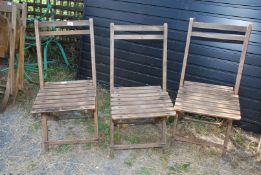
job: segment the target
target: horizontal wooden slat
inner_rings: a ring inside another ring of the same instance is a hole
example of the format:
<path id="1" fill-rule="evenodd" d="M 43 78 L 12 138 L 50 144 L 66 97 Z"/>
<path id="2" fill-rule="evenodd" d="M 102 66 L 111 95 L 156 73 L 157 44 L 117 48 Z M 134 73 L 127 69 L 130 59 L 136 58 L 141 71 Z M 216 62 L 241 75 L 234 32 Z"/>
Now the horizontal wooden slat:
<path id="1" fill-rule="evenodd" d="M 146 97 L 142 97 L 134 98 L 136 97 L 130 98 L 132 97 L 126 98 L 117 98 L 115 97 L 111 99 L 112 102 L 116 102 L 119 101 L 117 102 L 124 101 L 136 101 L 149 100 L 147 101 L 152 100 L 165 100 L 169 99 L 169 96 L 165 95 L 167 96 L 156 96 Z"/>
<path id="2" fill-rule="evenodd" d="M 233 92 L 233 87 L 221 85 L 211 84 L 198 82 L 186 81 L 184 82 L 184 86 L 190 86 L 197 87 L 195 86 L 202 87 L 208 87 L 212 89 L 217 89 L 231 92 L 232 90 Z"/>
<path id="3" fill-rule="evenodd" d="M 195 103 L 177 102 L 176 101 L 175 106 L 179 106 L 187 108 L 191 108 L 191 110 L 196 109 L 201 109 L 206 111 L 206 113 L 213 112 L 213 111 L 220 112 L 220 114 L 225 113 L 231 114 L 235 114 L 240 115 L 240 111 L 238 110 L 226 108 L 224 108 L 220 105 L 221 106 L 214 106 L 210 105 L 207 103 L 203 104 L 205 103 Z"/>
<path id="4" fill-rule="evenodd" d="M 113 102 L 112 100 L 111 105 L 112 106 L 124 106 L 129 105 L 127 106 L 135 105 L 133 106 L 148 104 L 172 104 L 172 101 L 170 99 L 158 100 L 153 100 L 149 99 L 146 101 L 147 100 L 131 101 L 119 101 Z"/>
<path id="5" fill-rule="evenodd" d="M 228 101 L 226 103 L 222 101 L 214 101 L 210 99 L 206 98 L 204 99 L 200 98 L 202 99 L 196 99 L 188 97 L 183 97 L 185 98 L 177 98 L 175 103 L 181 103 L 186 104 L 184 103 L 193 104 L 200 104 L 208 106 L 216 106 L 218 108 L 220 107 L 225 108 L 237 110 L 240 110 L 240 107 L 239 102 L 235 103 L 230 103 L 232 102 Z"/>
<path id="6" fill-rule="evenodd" d="M 47 141 L 43 142 L 51 145 L 67 144 L 86 144 L 92 142 L 97 142 L 98 139 L 96 138 L 92 139 L 80 140 L 57 140 L 51 141 L 53 140 Z"/>
<path id="7" fill-rule="evenodd" d="M 230 91 L 217 90 L 210 88 L 203 88 L 197 87 L 193 88 L 192 86 L 190 87 L 186 87 L 182 88 L 181 87 L 179 91 L 182 93 L 183 92 L 195 94 L 197 93 L 200 94 L 205 94 L 213 96 L 224 96 L 225 98 L 229 97 L 233 98 L 237 98 L 239 97 L 238 95 L 234 95 L 233 91 L 228 92 Z"/>
<path id="8" fill-rule="evenodd" d="M 207 111 L 204 109 L 199 109 L 195 108 L 194 110 L 194 108 L 181 106 L 175 105 L 174 108 L 176 111 L 190 112 L 191 113 L 210 116 L 221 118 L 225 118 L 229 119 L 240 120 L 241 118 L 241 116 L 236 114 L 232 114 L 222 113 L 219 111 Z"/>
<path id="9" fill-rule="evenodd" d="M 53 36 L 68 35 L 85 35 L 90 34 L 90 31 L 88 30 L 70 30 L 66 31 L 47 31 L 39 32 L 40 36 Z"/>
<path id="10" fill-rule="evenodd" d="M 88 98 L 90 100 L 95 99 L 95 96 L 93 94 L 85 93 L 81 93 L 79 94 L 68 94 L 60 96 L 38 96 L 36 97 L 36 101 L 39 100 L 67 100 L 81 98 Z"/>
<path id="11" fill-rule="evenodd" d="M 127 34 L 126 35 L 124 34 L 120 35 L 114 35 L 114 39 L 130 40 L 161 40 L 163 39 L 163 35 L 143 35 L 139 34 L 141 35 Z"/>
<path id="12" fill-rule="evenodd" d="M 152 108 L 167 107 L 172 107 L 173 110 L 173 104 L 171 103 L 166 103 L 150 104 L 145 103 L 143 104 L 137 105 L 133 105 L 117 106 L 111 106 L 111 109 L 114 110 L 134 109 L 145 109 L 150 108 L 148 109 Z"/>
<path id="13" fill-rule="evenodd" d="M 71 103 L 65 103 L 57 104 L 59 103 L 55 104 L 39 104 L 33 105 L 32 109 L 43 109 L 54 108 L 65 107 L 69 106 L 67 107 L 74 106 L 90 106 L 94 105 L 89 103 L 91 102 L 88 101 L 84 101 L 86 102 L 74 102 L 73 104 Z"/>
<path id="14" fill-rule="evenodd" d="M 74 20 L 70 21 L 55 21 L 51 22 L 47 21 L 43 21 L 39 22 L 39 27 L 58 27 L 73 26 L 89 26 L 89 21 L 87 20 Z"/>
<path id="15" fill-rule="evenodd" d="M 160 107 L 150 108 L 138 108 L 138 107 L 135 109 L 116 109 L 111 111 L 112 116 L 113 115 L 128 114 L 126 115 L 133 114 L 143 114 L 145 115 L 149 113 L 153 113 L 155 112 L 157 113 L 174 112 L 174 108 L 172 107 L 164 107 L 158 106 Z"/>
<path id="16" fill-rule="evenodd" d="M 123 91 L 127 91 L 142 90 L 161 90 L 161 87 L 159 86 L 141 86 L 137 87 L 115 87 L 114 90 L 116 92 Z"/>
<path id="17" fill-rule="evenodd" d="M 207 38 L 216 39 L 226 40 L 237 41 L 244 41 L 244 37 L 245 37 L 244 35 L 228 34 L 213 33 L 205 32 L 192 32 L 191 35 L 197 37 Z"/>
<path id="18" fill-rule="evenodd" d="M 94 87 L 92 83 L 90 84 L 84 83 L 80 83 L 78 84 L 67 84 L 63 85 L 65 84 L 55 85 L 46 85 L 45 84 L 44 89 L 50 89 L 65 88 L 72 88 L 76 87 L 74 88 L 82 87 L 86 87 L 90 89 L 94 89 Z"/>
<path id="19" fill-rule="evenodd" d="M 193 27 L 197 28 L 210 29 L 221 30 L 230 31 L 245 32 L 246 32 L 247 27 L 245 26 L 228 25 L 221 24 L 211 23 L 198 22 L 194 22 L 193 25 Z"/>
<path id="20" fill-rule="evenodd" d="M 69 103 L 71 104 L 77 102 L 84 102 L 88 101 L 89 104 L 93 104 L 94 106 L 95 102 L 95 98 L 93 97 L 83 97 L 81 98 L 65 99 L 52 99 L 54 100 L 48 99 L 37 99 L 34 103 L 34 105 L 49 104 L 60 104 Z"/>
<path id="21" fill-rule="evenodd" d="M 83 90 L 90 92 L 88 91 L 93 92 L 95 92 L 95 89 L 92 87 L 84 86 L 80 86 L 82 87 L 68 87 L 64 88 L 66 87 L 56 88 L 45 88 L 39 91 L 39 93 L 43 93 L 54 92 L 61 92 L 65 91 L 69 92 L 74 91 L 85 91 Z"/>
<path id="22" fill-rule="evenodd" d="M 33 109 L 32 108 L 31 113 L 36 113 L 51 112 L 56 112 L 71 111 L 87 110 L 91 110 L 95 109 L 95 105 L 86 106 L 88 105 L 84 106 L 68 106 L 64 107 L 66 106 L 61 107 L 57 108 L 59 107 L 48 108 L 38 109 Z"/>
<path id="23" fill-rule="evenodd" d="M 163 31 L 164 27 L 163 29 L 163 26 L 155 26 L 139 25 L 114 25 L 114 30 L 117 31 Z"/>
<path id="24" fill-rule="evenodd" d="M 81 90 L 79 91 L 68 91 L 52 92 L 39 92 L 37 96 L 56 96 L 71 95 L 82 94 L 87 93 L 91 93 L 95 94 L 97 93 L 93 90 Z"/>
<path id="25" fill-rule="evenodd" d="M 143 114 L 132 114 L 116 115 L 112 115 L 113 120 L 122 119 L 132 119 L 147 118 L 154 118 L 166 116 L 174 116 L 177 114 L 174 112 L 157 112 L 151 113 L 152 112 L 145 114 L 147 115 Z"/>
<path id="26" fill-rule="evenodd" d="M 53 82 L 45 82 L 46 85 L 54 85 L 69 84 L 73 84 L 86 83 L 90 83 L 94 81 L 91 80 L 70 80 L 72 81 L 67 81 Z"/>
<path id="27" fill-rule="evenodd" d="M 149 97 L 154 96 L 169 95 L 167 94 L 169 93 L 165 92 L 160 91 L 162 92 L 147 93 L 138 93 L 134 94 L 136 93 L 128 94 L 120 94 L 122 93 L 116 94 L 117 93 L 111 94 L 112 99 L 114 97 L 118 98 L 116 97 L 123 98 L 127 98 L 132 97 L 130 98 L 135 97 Z"/>
<path id="28" fill-rule="evenodd" d="M 146 143 L 142 144 L 134 144 L 118 145 L 114 145 L 110 147 L 117 150 L 124 149 L 122 150 L 127 149 L 137 149 L 152 148 L 157 148 L 162 147 L 166 145 L 165 143 Z"/>

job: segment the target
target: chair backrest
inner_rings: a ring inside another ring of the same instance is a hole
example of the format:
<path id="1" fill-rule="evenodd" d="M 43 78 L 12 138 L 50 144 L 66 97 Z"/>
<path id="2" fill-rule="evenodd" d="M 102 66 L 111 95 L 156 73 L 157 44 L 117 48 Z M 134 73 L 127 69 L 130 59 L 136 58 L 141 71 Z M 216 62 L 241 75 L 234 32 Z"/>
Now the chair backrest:
<path id="1" fill-rule="evenodd" d="M 168 27 L 167 23 L 164 23 L 164 25 L 153 26 L 149 25 L 114 25 L 114 23 L 111 23 L 110 26 L 110 91 L 112 92 L 114 89 L 114 40 L 162 40 L 163 42 L 163 61 L 162 70 L 163 74 L 162 79 L 162 87 L 163 91 L 166 91 L 167 81 L 167 43 Z M 131 33 L 125 34 L 115 34 L 115 32 L 135 32 L 135 34 Z M 153 32 L 160 32 L 160 34 L 150 34 Z M 137 32 L 142 32 L 142 34 L 137 34 Z M 149 34 L 144 34 L 145 32 L 149 32 Z"/>
<path id="2" fill-rule="evenodd" d="M 237 73 L 236 80 L 234 88 L 234 94 L 238 94 L 244 64 L 249 40 L 252 29 L 252 25 L 250 22 L 247 26 L 227 25 L 222 24 L 210 23 L 196 22 L 194 18 L 190 18 L 186 43 L 182 69 L 180 83 L 180 87 L 184 85 L 185 74 L 187 63 L 188 56 L 191 37 L 195 37 L 208 38 L 213 39 L 230 41 L 241 42 L 243 43 L 241 55 Z M 205 31 L 200 32 L 192 30 L 196 28 L 204 30 Z M 213 30 L 216 32 L 209 32 L 209 31 Z M 234 32 L 237 34 L 230 34 Z"/>
<path id="3" fill-rule="evenodd" d="M 37 20 L 34 22 L 35 26 L 35 30 L 36 44 L 37 52 L 38 64 L 39 72 L 40 88 L 42 89 L 44 86 L 43 68 L 42 61 L 42 57 L 41 42 L 40 38 L 42 37 L 49 36 L 62 36 L 83 35 L 90 35 L 91 60 L 92 72 L 92 78 L 94 87 L 96 88 L 96 74 L 95 53 L 94 32 L 93 23 L 93 19 L 91 18 L 88 20 L 64 21 L 42 22 L 38 22 Z M 51 30 L 56 27 L 63 28 L 62 30 Z M 50 30 L 40 31 L 41 28 L 49 29 Z M 82 28 L 87 28 L 88 29 L 84 29 Z"/>

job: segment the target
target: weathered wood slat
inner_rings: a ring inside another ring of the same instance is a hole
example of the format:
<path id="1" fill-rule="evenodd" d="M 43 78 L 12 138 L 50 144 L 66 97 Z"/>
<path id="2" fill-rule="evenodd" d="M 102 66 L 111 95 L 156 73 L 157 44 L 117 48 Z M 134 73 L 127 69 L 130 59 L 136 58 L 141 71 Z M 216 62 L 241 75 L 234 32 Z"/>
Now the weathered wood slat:
<path id="1" fill-rule="evenodd" d="M 86 98 L 90 99 L 95 98 L 95 95 L 87 93 L 81 93 L 79 94 L 69 94 L 68 96 L 68 94 L 60 96 L 61 95 L 57 96 L 38 96 L 37 95 L 36 100 L 55 100 L 66 99 L 70 100 L 69 99 Z"/>
<path id="2" fill-rule="evenodd" d="M 135 105 L 135 106 L 137 105 L 152 104 L 172 104 L 172 101 L 170 99 L 162 100 L 152 100 L 148 99 L 150 100 L 145 101 L 147 100 L 131 101 L 121 101 L 111 102 L 111 106 L 126 106 L 126 105 L 130 106 Z"/>
<path id="3" fill-rule="evenodd" d="M 71 104 L 77 102 L 84 102 L 88 101 L 88 103 L 93 104 L 95 104 L 95 99 L 94 97 L 88 98 L 84 97 L 84 98 L 66 99 L 52 100 L 43 100 L 39 99 L 35 100 L 34 105 L 49 104 L 56 104 L 71 103 Z"/>
<path id="4" fill-rule="evenodd" d="M 144 104 L 132 106 L 126 105 L 128 106 L 111 106 L 111 109 L 114 110 L 118 110 L 133 109 L 143 109 L 150 108 L 148 109 L 153 108 L 168 107 L 172 107 L 173 110 L 173 105 L 172 103 L 158 104 L 148 104 L 144 103 Z"/>
<path id="5" fill-rule="evenodd" d="M 239 102 L 238 98 L 221 96 L 217 96 L 206 94 L 194 93 L 184 92 L 178 91 L 180 92 L 177 97 L 178 98 L 187 99 L 185 100 L 193 99 L 201 101 L 199 100 L 203 99 L 201 100 L 208 99 L 210 100 L 208 101 L 219 102 L 224 102 L 224 103 L 228 102 L 233 103 L 237 103 Z"/>
<path id="6" fill-rule="evenodd" d="M 233 87 L 221 85 L 211 84 L 203 83 L 199 82 L 185 81 L 184 84 L 184 86 L 188 86 L 199 87 L 208 87 L 214 89 L 228 91 L 230 92 L 233 91 Z"/>
<path id="7" fill-rule="evenodd" d="M 227 91 L 210 88 L 202 87 L 195 86 L 193 89 L 193 86 L 184 86 L 184 87 L 179 89 L 182 91 L 188 92 L 201 93 L 213 95 L 218 95 L 229 96 L 233 97 L 238 98 L 238 95 L 234 95 L 234 92 L 232 91 Z"/>
<path id="8" fill-rule="evenodd" d="M 51 108 L 67 107 L 68 105 L 68 107 L 73 106 L 89 106 L 91 101 L 86 101 L 84 102 L 74 102 L 73 104 L 71 103 L 64 103 L 48 104 L 43 104 L 45 103 L 39 104 L 34 104 L 32 108 L 32 109 Z"/>
<path id="9" fill-rule="evenodd" d="M 80 87 L 75 87 L 59 88 L 47 88 L 47 89 L 45 88 L 39 91 L 39 93 L 43 93 L 56 92 L 62 92 L 66 91 L 64 92 L 71 91 L 82 91 L 95 92 L 95 91 L 94 87 L 86 86 L 82 86 Z"/>
<path id="10" fill-rule="evenodd" d="M 82 91 L 70 91 L 72 92 L 67 91 L 53 92 L 40 92 L 39 91 L 38 96 L 49 96 L 53 95 L 53 96 L 68 95 L 80 94 L 85 93 L 91 93 L 95 94 L 96 92 L 93 90 L 87 90 L 89 91 L 85 90 L 80 90 Z"/>
<path id="11" fill-rule="evenodd" d="M 160 91 L 162 92 L 148 93 L 140 93 L 134 94 L 136 93 L 130 94 L 120 94 L 122 93 L 118 94 L 111 94 L 111 97 L 114 98 L 114 97 L 117 98 L 125 98 L 140 97 L 144 97 L 159 96 L 165 96 L 169 94 L 166 92 L 164 92 Z"/>
<path id="12" fill-rule="evenodd" d="M 57 21 L 53 22 L 47 21 L 43 21 L 39 22 L 39 27 L 58 27 L 73 26 L 88 26 L 89 24 L 89 20 L 74 20 L 70 21 Z"/>
<path id="13" fill-rule="evenodd" d="M 157 106 L 159 107 L 151 108 L 136 108 L 135 110 L 133 109 L 115 109 L 111 111 L 112 116 L 113 115 L 128 114 L 128 115 L 131 114 L 141 114 L 145 115 L 149 113 L 158 112 L 156 113 L 167 112 L 174 112 L 174 110 L 173 106 L 169 107 L 165 107 Z"/>
<path id="14" fill-rule="evenodd" d="M 115 97 L 110 100 L 113 102 L 120 102 L 127 101 L 125 102 L 132 101 L 136 101 L 149 100 L 147 101 L 152 100 L 168 100 L 169 98 L 169 96 L 165 95 L 167 96 L 157 96 L 145 97 L 133 98 L 135 97 L 131 98 L 117 98 Z"/>
<path id="15" fill-rule="evenodd" d="M 90 83 L 93 81 L 91 80 L 72 80 L 70 81 L 53 82 L 45 82 L 46 85 L 60 85 L 63 84 L 61 85 L 66 84 L 77 84 L 86 83 Z"/>
<path id="16" fill-rule="evenodd" d="M 208 29 L 222 30 L 227 31 L 232 31 L 245 32 L 247 28 L 246 26 L 242 26 L 230 25 L 221 24 L 213 23 L 208 23 L 198 22 L 194 22 L 193 25 L 193 27 L 197 28 Z"/>
<path id="17" fill-rule="evenodd" d="M 223 118 L 231 119 L 236 120 L 240 120 L 241 118 L 241 116 L 236 114 L 233 114 L 221 113 L 221 111 L 208 111 L 204 109 L 195 109 L 190 107 L 186 107 L 175 105 L 174 108 L 174 110 L 178 111 L 194 113 L 195 114 L 205 115 L 214 117 Z"/>
<path id="18" fill-rule="evenodd" d="M 66 106 L 61 107 L 49 108 L 41 108 L 33 109 L 32 108 L 31 113 L 41 113 L 56 112 L 71 111 L 89 110 L 93 110 L 95 109 L 95 105 L 91 105 L 89 106 L 70 106 L 64 107 Z"/>
<path id="19" fill-rule="evenodd" d="M 138 149 L 151 148 L 164 147 L 162 146 L 166 145 L 166 143 L 146 143 L 142 144 L 134 144 L 118 145 L 113 145 L 112 148 L 117 150 L 118 149 L 123 149 L 121 150 L 128 149 Z"/>
<path id="20" fill-rule="evenodd" d="M 116 115 L 112 115 L 112 119 L 114 120 L 127 119 L 134 119 L 149 118 L 156 118 L 162 116 L 175 116 L 176 113 L 171 111 L 172 112 L 159 112 L 151 113 L 151 112 L 146 114 L 146 116 L 143 112 L 143 114 L 132 114 Z"/>
<path id="21" fill-rule="evenodd" d="M 118 35 L 114 35 L 114 39 L 118 40 L 122 39 L 120 40 L 163 40 L 164 36 L 163 38 L 163 35 L 143 35 L 139 34 L 141 35 L 135 34 L 137 35 L 131 34 L 120 34 L 122 35 L 116 34 Z"/>
<path id="22" fill-rule="evenodd" d="M 237 110 L 240 110 L 240 106 L 238 101 L 238 103 L 232 103 L 228 101 L 226 102 L 214 101 L 210 99 L 207 98 L 205 99 L 196 100 L 192 98 L 186 98 L 188 99 L 182 98 L 177 98 L 175 103 L 177 102 L 185 104 L 200 104 L 210 106 L 216 106 L 218 108 L 220 107 L 225 108 Z"/>
<path id="23" fill-rule="evenodd" d="M 163 29 L 163 26 L 157 26 L 141 25 L 114 25 L 114 30 L 117 31 L 163 31 L 164 27 Z"/>
<path id="24" fill-rule="evenodd" d="M 126 91 L 128 90 L 124 91 L 120 91 L 120 92 L 115 91 L 111 94 L 123 94 L 127 95 L 130 94 L 128 95 L 135 94 L 146 94 L 150 93 L 150 94 L 162 92 L 162 90 L 158 89 L 160 90 L 155 89 L 147 90 L 137 90 L 139 89 L 135 90 L 131 91 L 132 90 Z"/>
<path id="25" fill-rule="evenodd" d="M 228 34 L 213 33 L 205 32 L 193 32 L 192 31 L 191 36 L 198 37 L 206 38 L 215 39 L 227 40 L 238 41 L 244 41 L 244 37 L 245 39 L 244 35 Z"/>
<path id="26" fill-rule="evenodd" d="M 181 106 L 183 108 L 191 108 L 191 110 L 196 109 L 200 109 L 205 110 L 206 113 L 213 112 L 213 111 L 220 112 L 220 114 L 224 113 L 240 115 L 240 111 L 238 110 L 233 109 L 223 108 L 219 106 L 212 106 L 207 104 L 206 102 L 206 104 L 200 103 L 202 104 L 196 103 L 198 104 L 194 103 L 187 103 L 177 102 L 176 101 L 175 106 Z"/>
<path id="27" fill-rule="evenodd" d="M 159 86 L 140 86 L 138 87 L 114 87 L 114 91 L 116 92 L 117 91 L 127 91 L 142 90 L 152 90 L 150 89 L 155 90 L 161 90 L 161 87 Z"/>
<path id="28" fill-rule="evenodd" d="M 68 31 L 47 31 L 39 32 L 39 34 L 41 37 L 46 36 L 53 36 L 68 35 L 85 35 L 90 34 L 90 31 L 88 30 L 72 30 Z"/>

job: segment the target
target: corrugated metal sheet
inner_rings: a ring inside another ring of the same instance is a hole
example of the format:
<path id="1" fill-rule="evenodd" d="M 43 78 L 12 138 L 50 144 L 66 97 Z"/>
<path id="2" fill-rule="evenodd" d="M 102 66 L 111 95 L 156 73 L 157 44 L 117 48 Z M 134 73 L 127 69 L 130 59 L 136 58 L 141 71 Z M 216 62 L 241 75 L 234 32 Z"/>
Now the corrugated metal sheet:
<path id="1" fill-rule="evenodd" d="M 109 84 L 109 25 L 111 21 L 117 24 L 157 24 L 161 25 L 166 21 L 169 25 L 168 52 L 168 89 L 173 95 L 173 101 L 177 93 L 182 63 L 189 18 L 192 17 L 199 21 L 244 25 L 249 21 L 253 23 L 253 30 L 250 41 L 240 89 L 240 99 L 242 115 L 242 119 L 239 124 L 243 128 L 257 132 L 261 132 L 261 1 L 257 0 L 238 0 L 236 1 L 230 0 L 148 0 L 88 0 L 85 4 L 85 18 L 94 17 L 96 49 L 97 75 L 99 82 L 105 84 Z M 235 79 L 241 48 L 242 45 L 235 43 L 224 43 L 216 41 L 208 42 L 200 40 L 193 40 L 190 50 L 189 63 L 186 76 L 187 79 L 211 83 L 229 85 L 233 86 Z M 161 43 L 155 42 L 139 42 L 117 41 L 115 45 L 116 50 L 115 53 L 116 60 L 115 64 L 116 84 L 124 86 L 135 86 L 147 84 L 161 84 L 161 59 L 162 52 Z M 80 58 L 78 78 L 87 78 L 90 74 L 90 60 L 85 57 L 89 55 L 88 45 L 89 46 L 88 38 L 83 38 L 81 58 Z"/>

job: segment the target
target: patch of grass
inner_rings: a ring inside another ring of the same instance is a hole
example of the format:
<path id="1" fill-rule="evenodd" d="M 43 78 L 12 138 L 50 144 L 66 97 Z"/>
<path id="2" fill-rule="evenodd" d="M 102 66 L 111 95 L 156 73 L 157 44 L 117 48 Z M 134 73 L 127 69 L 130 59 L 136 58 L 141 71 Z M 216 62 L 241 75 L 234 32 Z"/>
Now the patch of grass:
<path id="1" fill-rule="evenodd" d="M 99 136 L 100 134 L 99 139 L 100 137 L 99 142 L 100 146 L 104 147 L 105 148 L 109 145 L 110 137 L 110 128 L 108 118 L 107 121 L 105 117 L 102 121 L 102 119 L 99 120 Z"/>
<path id="2" fill-rule="evenodd" d="M 56 149 L 56 152 L 60 154 L 65 154 L 71 151 L 72 149 L 72 145 L 64 144 L 60 144 L 62 145 L 58 145 Z"/>
<path id="3" fill-rule="evenodd" d="M 151 174 L 151 170 L 150 169 L 146 167 L 142 167 L 137 173 L 137 175 L 150 175 Z"/>
<path id="4" fill-rule="evenodd" d="M 136 135 L 132 135 L 134 134 L 130 135 L 126 135 L 124 136 L 124 140 L 129 144 L 136 144 L 140 143 L 140 138 Z"/>
<path id="5" fill-rule="evenodd" d="M 109 91 L 104 88 L 100 86 L 98 86 L 98 92 L 97 90 L 98 98 L 98 110 L 99 114 L 101 114 L 105 116 L 109 116 L 110 110 L 110 95 Z"/>
<path id="6" fill-rule="evenodd" d="M 191 163 L 189 162 L 185 162 L 187 163 L 177 163 L 172 166 L 169 167 L 169 171 L 168 174 L 171 175 L 169 174 L 182 173 L 187 172 L 189 170 Z"/>
<path id="7" fill-rule="evenodd" d="M 136 157 L 137 156 L 131 156 L 129 157 L 124 160 L 124 164 L 128 166 L 128 167 L 132 167 L 135 161 Z"/>
<path id="8" fill-rule="evenodd" d="M 33 123 L 30 127 L 30 129 L 32 133 L 36 133 L 40 128 L 41 126 L 41 122 L 39 121 L 37 121 Z"/>
<path id="9" fill-rule="evenodd" d="M 245 144 L 243 134 L 240 132 L 236 132 L 233 138 L 234 141 L 237 146 L 244 147 L 244 142 Z"/>
<path id="10" fill-rule="evenodd" d="M 85 147 L 88 151 L 89 150 L 92 148 L 93 144 L 91 143 L 87 143 L 86 145 L 85 143 Z"/>

